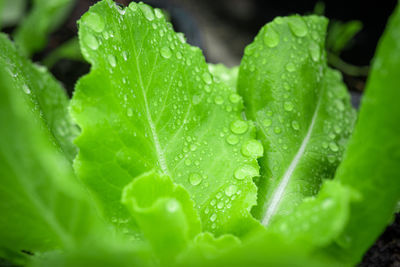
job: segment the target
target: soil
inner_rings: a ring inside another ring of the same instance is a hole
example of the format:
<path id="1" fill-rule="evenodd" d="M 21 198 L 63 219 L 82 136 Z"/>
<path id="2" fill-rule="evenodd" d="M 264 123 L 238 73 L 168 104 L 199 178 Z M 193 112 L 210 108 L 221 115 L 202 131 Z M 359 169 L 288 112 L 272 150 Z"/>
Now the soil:
<path id="1" fill-rule="evenodd" d="M 214 63 L 221 62 L 228 66 L 238 65 L 240 61 L 245 46 L 252 41 L 260 28 L 275 17 L 289 15 L 294 13 L 311 14 L 317 1 L 282 0 L 278 1 L 245 0 L 151 0 L 145 2 L 168 11 L 175 29 L 185 33 L 189 43 L 202 48 L 208 61 Z M 341 58 L 350 64 L 362 66 L 369 64 L 374 52 L 378 41 L 383 31 L 388 17 L 395 7 L 397 0 L 388 0 L 383 7 L 381 1 L 343 0 L 330 1 L 325 0 L 325 14 L 328 18 L 343 21 L 347 21 L 356 19 L 362 21 L 364 28 L 354 39 L 351 46 L 342 53 Z M 385 231 L 365 255 L 359 266 L 381 266 L 400 267 L 400 215 L 397 214 L 393 223 Z M 48 44 L 44 51 L 34 56 L 34 61 L 40 61 L 50 52 L 64 42 L 75 36 L 77 32 L 76 22 L 95 0 L 78 0 L 70 16 L 63 26 L 50 36 Z M 62 82 L 71 96 L 76 80 L 89 71 L 89 65 L 82 62 L 64 59 L 56 64 L 51 70 L 55 77 Z M 351 92 L 354 106 L 358 107 L 365 84 L 366 77 L 357 77 L 344 75 L 344 80 Z M 14 266 L 0 259 L 0 266 Z M 130 0 L 118 0 L 119 4 L 128 5 Z M 10 34 L 13 29 L 6 29 Z"/>

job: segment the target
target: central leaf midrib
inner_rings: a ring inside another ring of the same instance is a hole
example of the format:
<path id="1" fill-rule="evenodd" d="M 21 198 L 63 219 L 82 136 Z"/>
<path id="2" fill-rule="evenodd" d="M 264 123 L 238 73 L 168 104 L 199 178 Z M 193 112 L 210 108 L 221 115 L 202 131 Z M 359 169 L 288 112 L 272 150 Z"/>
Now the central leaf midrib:
<path id="1" fill-rule="evenodd" d="M 322 96 L 322 92 L 321 92 L 312 118 L 306 134 L 297 152 L 288 167 L 285 171 L 283 177 L 279 183 L 278 186 L 273 193 L 271 199 L 268 203 L 268 207 L 265 213 L 262 217 L 262 223 L 265 227 L 269 224 L 271 219 L 275 214 L 279 207 L 279 205 L 284 195 L 286 189 L 297 166 L 301 159 L 310 140 L 312 134 L 319 110 Z"/>
<path id="2" fill-rule="evenodd" d="M 139 58 L 136 49 L 135 43 L 133 41 L 133 47 L 136 57 L 135 64 L 136 62 L 136 68 L 138 73 L 139 83 L 142 93 L 145 108 L 145 112 L 151 133 L 152 139 L 155 147 L 157 160 L 161 169 L 164 174 L 170 176 L 170 174 L 167 166 L 166 159 L 164 152 L 162 148 L 158 137 L 157 130 L 151 115 L 147 99 L 146 91 L 144 87 L 143 81 L 142 79 L 141 70 L 139 66 Z M 156 54 L 155 62 L 153 65 L 153 69 L 156 64 L 158 58 L 158 54 Z M 150 77 L 149 85 L 151 81 L 151 78 Z M 151 76 L 152 76 L 153 71 L 152 70 Z"/>

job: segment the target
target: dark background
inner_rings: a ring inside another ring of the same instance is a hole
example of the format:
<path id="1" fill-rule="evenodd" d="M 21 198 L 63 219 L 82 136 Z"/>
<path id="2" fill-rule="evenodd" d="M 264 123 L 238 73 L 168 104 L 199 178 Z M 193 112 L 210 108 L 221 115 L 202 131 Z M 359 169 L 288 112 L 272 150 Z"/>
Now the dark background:
<path id="1" fill-rule="evenodd" d="M 214 63 L 223 63 L 229 66 L 238 65 L 243 54 L 244 47 L 251 42 L 261 27 L 277 16 L 284 16 L 296 13 L 303 15 L 313 13 L 317 1 L 283 0 L 276 1 L 258 0 L 150 0 L 145 2 L 168 11 L 176 31 L 184 32 L 189 43 L 201 47 L 208 61 Z M 369 65 L 375 50 L 378 41 L 385 27 L 388 18 L 396 4 L 397 0 L 365 1 L 340 0 L 338 1 L 322 1 L 325 5 L 325 16 L 332 20 L 339 20 L 345 22 L 351 20 L 360 20 L 363 24 L 363 30 L 355 36 L 351 46 L 341 54 L 341 58 L 348 63 L 360 66 Z M 392 226 L 388 227 L 385 232 L 365 256 L 360 266 L 383 266 L 400 267 L 400 216 L 397 215 L 395 222 Z M 34 60 L 39 61 L 44 58 L 47 54 L 64 42 L 77 34 L 76 22 L 89 6 L 98 1 L 88 0 L 77 0 L 71 15 L 62 27 L 50 36 L 48 45 L 44 51 L 34 56 Z M 56 77 L 63 82 L 70 95 L 77 79 L 89 71 L 89 65 L 83 62 L 68 60 L 61 60 L 51 70 Z M 353 99 L 356 106 L 365 84 L 366 77 L 351 77 L 344 74 L 344 79 L 352 93 Z M 129 5 L 130 0 L 116 0 L 123 5 Z"/>

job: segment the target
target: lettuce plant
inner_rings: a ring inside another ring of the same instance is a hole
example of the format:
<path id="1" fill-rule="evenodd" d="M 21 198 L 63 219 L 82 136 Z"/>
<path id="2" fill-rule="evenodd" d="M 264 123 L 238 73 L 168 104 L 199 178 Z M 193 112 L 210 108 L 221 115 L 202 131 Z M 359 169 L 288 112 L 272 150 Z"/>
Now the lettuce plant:
<path id="1" fill-rule="evenodd" d="M 398 69 L 400 65 L 400 9 L 396 9 L 379 44 L 359 114 L 351 107 L 349 94 L 339 72 L 328 67 L 324 48 L 327 19 L 317 16 L 300 16 L 278 17 L 263 27 L 246 50 L 240 66 L 230 69 L 222 65 L 207 64 L 200 50 L 187 44 L 183 35 L 175 32 L 160 10 L 141 3 L 122 8 L 110 0 L 103 0 L 94 5 L 79 21 L 79 37 L 82 54 L 91 65 L 91 71 L 77 82 L 72 101 L 68 99 L 59 83 L 42 67 L 30 62 L 5 35 L 0 35 L 0 118 L 2 127 L 0 131 L 0 257 L 24 266 L 240 266 L 247 264 L 265 266 L 351 266 L 358 263 L 365 252 L 390 221 L 400 198 L 400 126 L 400 110 L 396 102 L 400 95 Z"/>

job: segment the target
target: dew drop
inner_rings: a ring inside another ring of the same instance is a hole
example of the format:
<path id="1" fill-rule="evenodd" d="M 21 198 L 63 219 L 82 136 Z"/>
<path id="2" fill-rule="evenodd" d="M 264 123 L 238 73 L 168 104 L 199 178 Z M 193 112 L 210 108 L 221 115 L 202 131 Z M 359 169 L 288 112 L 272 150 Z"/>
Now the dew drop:
<path id="1" fill-rule="evenodd" d="M 294 122 L 293 120 L 291 124 L 293 129 L 295 130 L 299 130 L 300 126 L 298 122 L 299 121 L 294 120 Z"/>
<path id="2" fill-rule="evenodd" d="M 128 57 L 128 55 L 126 51 L 123 51 L 122 54 L 124 60 L 127 61 Z"/>
<path id="3" fill-rule="evenodd" d="M 292 111 L 294 107 L 293 103 L 289 101 L 285 101 L 287 102 L 284 102 L 284 109 L 287 111 Z"/>
<path id="4" fill-rule="evenodd" d="M 176 54 L 177 59 L 181 59 L 182 57 L 182 53 L 178 51 Z"/>
<path id="5" fill-rule="evenodd" d="M 206 72 L 202 74 L 202 77 L 203 81 L 207 84 L 211 84 L 212 80 L 211 75 L 208 73 Z"/>
<path id="6" fill-rule="evenodd" d="M 114 55 L 109 55 L 108 58 L 108 60 L 111 66 L 114 67 L 116 66 L 116 59 Z"/>
<path id="7" fill-rule="evenodd" d="M 128 117 L 132 117 L 133 113 L 133 112 L 132 108 L 128 108 L 127 111 L 127 115 Z"/>
<path id="8" fill-rule="evenodd" d="M 210 219 L 213 223 L 217 218 L 217 215 L 215 213 L 211 215 Z"/>
<path id="9" fill-rule="evenodd" d="M 186 166 L 190 166 L 192 162 L 191 161 L 190 159 L 186 159 L 184 162 Z"/>
<path id="10" fill-rule="evenodd" d="M 162 47 L 160 51 L 161 56 L 167 59 L 171 57 L 172 54 L 170 48 L 165 46 L 166 47 Z"/>
<path id="11" fill-rule="evenodd" d="M 241 134 L 245 133 L 248 129 L 248 125 L 245 121 L 241 120 L 237 120 L 233 122 L 232 122 L 230 126 L 231 131 L 236 134 Z"/>
<path id="12" fill-rule="evenodd" d="M 262 123 L 264 127 L 268 127 L 271 126 L 272 122 L 272 120 L 267 118 L 268 119 L 264 119 L 262 122 Z"/>
<path id="13" fill-rule="evenodd" d="M 222 209 L 224 207 L 224 203 L 222 201 L 218 203 L 217 206 L 218 209 Z"/>
<path id="14" fill-rule="evenodd" d="M 277 126 L 274 128 L 274 132 L 277 134 L 280 134 L 282 130 L 281 129 L 279 126 Z"/>
<path id="15" fill-rule="evenodd" d="M 228 186 L 225 190 L 225 194 L 229 197 L 233 195 L 237 192 L 237 188 L 238 189 L 236 185 L 232 185 Z"/>
<path id="16" fill-rule="evenodd" d="M 232 145 L 236 145 L 239 141 L 239 137 L 237 135 L 231 134 L 227 136 L 226 140 L 228 144 Z"/>
<path id="17" fill-rule="evenodd" d="M 216 96 L 214 100 L 215 104 L 219 105 L 223 104 L 224 101 L 223 97 L 219 96 Z"/>
<path id="18" fill-rule="evenodd" d="M 25 84 L 23 86 L 23 91 L 27 94 L 31 94 L 31 91 L 29 87 Z"/>
<path id="19" fill-rule="evenodd" d="M 199 185 L 201 183 L 202 179 L 201 175 L 197 173 L 192 173 L 191 175 L 190 173 L 189 180 L 190 184 L 194 186 Z"/>
<path id="20" fill-rule="evenodd" d="M 321 55 L 319 46 L 314 42 L 311 42 L 309 46 L 309 49 L 310 55 L 313 61 L 317 62 L 318 61 L 319 61 Z"/>
<path id="21" fill-rule="evenodd" d="M 235 178 L 239 180 L 242 180 L 246 178 L 251 178 L 259 174 L 256 168 L 250 165 L 246 165 L 248 164 L 244 165 L 243 165 L 235 170 L 234 175 Z"/>
<path id="22" fill-rule="evenodd" d="M 245 156 L 249 157 L 258 158 L 262 156 L 263 154 L 263 147 L 261 143 L 257 140 L 251 139 L 253 140 L 249 140 L 243 143 L 241 150 L 241 153 Z"/>
<path id="23" fill-rule="evenodd" d="M 143 4 L 140 4 L 139 6 L 147 20 L 152 21 L 153 21 L 155 17 L 154 18 L 154 14 L 152 8 L 147 5 Z"/>
<path id="24" fill-rule="evenodd" d="M 157 8 L 155 9 L 154 10 L 155 16 L 159 19 L 163 17 L 163 14 L 161 10 Z"/>
<path id="25" fill-rule="evenodd" d="M 239 102 L 241 98 L 238 94 L 234 93 L 230 95 L 229 98 L 230 102 L 236 104 L 234 103 L 238 103 Z"/>
<path id="26" fill-rule="evenodd" d="M 286 66 L 286 70 L 290 72 L 296 71 L 295 70 L 295 65 L 291 62 L 289 62 Z"/>
<path id="27" fill-rule="evenodd" d="M 85 34 L 83 40 L 84 38 L 84 43 L 90 48 L 94 50 L 95 50 L 99 47 L 99 43 L 95 37 L 91 34 Z"/>
<path id="28" fill-rule="evenodd" d="M 91 12 L 87 15 L 86 14 L 85 19 L 84 21 L 93 31 L 98 32 L 102 32 L 105 26 L 103 19 L 96 13 L 92 12 Z"/>
<path id="29" fill-rule="evenodd" d="M 307 26 L 303 20 L 299 17 L 293 17 L 288 23 L 291 30 L 293 34 L 299 37 L 303 37 L 308 33 L 308 29 Z"/>
<path id="30" fill-rule="evenodd" d="M 279 35 L 271 26 L 267 26 L 264 35 L 264 41 L 265 45 L 266 45 L 271 48 L 276 47 L 279 43 L 280 39 Z"/>
<path id="31" fill-rule="evenodd" d="M 330 142 L 329 145 L 329 149 L 330 147 L 331 151 L 336 152 L 340 149 L 339 148 L 335 142 Z"/>

